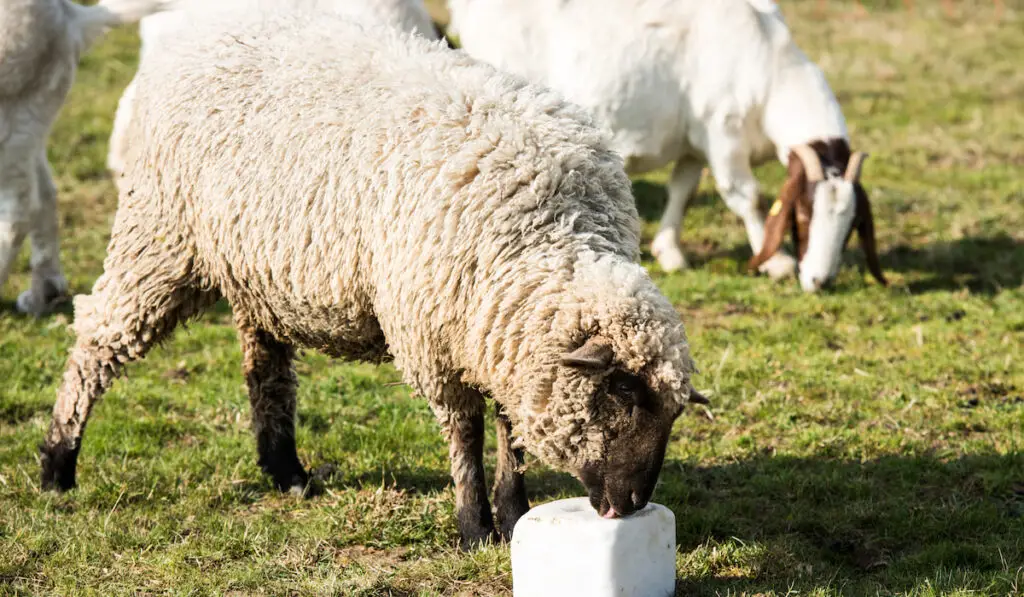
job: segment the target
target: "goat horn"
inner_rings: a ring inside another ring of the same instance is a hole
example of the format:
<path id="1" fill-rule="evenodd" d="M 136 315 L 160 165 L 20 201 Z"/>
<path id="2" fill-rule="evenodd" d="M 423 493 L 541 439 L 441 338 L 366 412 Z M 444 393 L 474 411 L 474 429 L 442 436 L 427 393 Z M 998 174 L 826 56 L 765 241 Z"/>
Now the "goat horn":
<path id="1" fill-rule="evenodd" d="M 814 149 L 806 144 L 793 145 L 791 149 L 799 158 L 803 164 L 808 181 L 812 183 L 823 181 L 824 179 L 823 171 L 820 159 Z"/>
<path id="2" fill-rule="evenodd" d="M 845 180 L 851 183 L 858 182 L 863 162 L 869 155 L 863 152 L 856 152 L 851 157 L 848 163 L 847 169 L 844 176 Z"/>

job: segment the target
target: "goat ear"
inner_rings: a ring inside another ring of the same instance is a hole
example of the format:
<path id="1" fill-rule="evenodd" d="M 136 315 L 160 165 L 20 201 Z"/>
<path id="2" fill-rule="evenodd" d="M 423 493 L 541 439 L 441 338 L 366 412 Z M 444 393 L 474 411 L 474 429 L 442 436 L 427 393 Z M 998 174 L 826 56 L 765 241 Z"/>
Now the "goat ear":
<path id="1" fill-rule="evenodd" d="M 584 345 L 570 353 L 563 354 L 560 360 L 560 364 L 571 367 L 591 369 L 602 369 L 608 367 L 611 363 L 614 353 L 610 343 L 604 340 L 592 336 Z"/>
<path id="2" fill-rule="evenodd" d="M 789 156 L 788 177 L 781 189 L 778 197 L 770 210 L 765 222 L 765 236 L 760 252 L 749 260 L 747 268 L 750 272 L 755 271 L 762 264 L 774 255 L 780 248 L 793 217 L 795 205 L 801 194 L 805 192 L 807 181 L 803 164 L 794 152 Z"/>
<path id="3" fill-rule="evenodd" d="M 877 252 L 874 223 L 869 199 L 866 192 L 860 183 L 854 183 L 854 189 L 856 200 L 856 214 L 858 235 L 865 253 L 867 265 L 871 273 L 882 286 L 887 286 L 887 282 L 882 272 Z"/>

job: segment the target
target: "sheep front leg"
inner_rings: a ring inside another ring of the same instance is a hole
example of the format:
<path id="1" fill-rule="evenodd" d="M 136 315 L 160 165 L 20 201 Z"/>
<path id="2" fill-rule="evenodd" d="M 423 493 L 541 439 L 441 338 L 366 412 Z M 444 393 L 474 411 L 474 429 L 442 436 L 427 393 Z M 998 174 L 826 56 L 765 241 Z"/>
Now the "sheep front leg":
<path id="1" fill-rule="evenodd" d="M 524 449 L 512 447 L 512 425 L 507 416 L 503 413 L 500 405 L 496 403 L 497 452 L 497 465 L 494 489 L 494 503 L 497 522 L 497 529 L 502 540 L 510 542 L 516 522 L 529 510 L 529 503 L 526 494 L 524 474 L 520 471 L 524 461 Z"/>
<path id="2" fill-rule="evenodd" d="M 292 366 L 295 352 L 291 345 L 278 341 L 267 332 L 246 324 L 240 318 L 236 318 L 244 359 L 243 369 L 248 389 L 252 414 L 252 424 L 257 443 L 258 463 L 264 472 L 272 477 L 277 489 L 299 495 L 307 494 L 309 478 L 297 455 L 295 436 L 295 424 L 297 377 Z"/>
<path id="3" fill-rule="evenodd" d="M 67 491 L 75 486 L 77 460 L 85 427 L 93 406 L 122 372 L 126 364 L 143 358 L 151 348 L 168 337 L 178 324 L 200 313 L 217 300 L 216 293 L 192 287 L 187 257 L 176 259 L 154 247 L 148 254 L 141 248 L 152 244 L 155 233 L 141 233 L 129 239 L 120 238 L 122 225 L 117 222 L 104 272 L 97 281 L 90 295 L 75 297 L 75 325 L 77 340 L 69 357 L 54 407 L 50 427 L 40 448 L 42 489 Z"/>
<path id="4" fill-rule="evenodd" d="M 672 272 L 687 268 L 687 263 L 680 244 L 680 232 L 687 205 L 694 195 L 700 181 L 703 168 L 701 162 L 689 158 L 685 158 L 677 162 L 668 185 L 668 202 L 661 219 L 659 230 L 651 245 L 651 252 L 665 272 Z"/>
<path id="5" fill-rule="evenodd" d="M 68 285 L 61 269 L 59 251 L 59 231 L 57 205 L 57 191 L 45 154 L 37 159 L 36 172 L 38 205 L 33 216 L 30 234 L 32 279 L 31 288 L 20 295 L 17 301 L 17 308 L 22 312 L 37 316 L 46 314 L 67 298 Z"/>
<path id="6" fill-rule="evenodd" d="M 742 140 L 741 131 L 734 131 L 724 125 L 719 131 L 710 133 L 709 161 L 717 187 L 730 210 L 743 220 L 750 245 L 754 255 L 759 253 L 764 240 L 764 218 L 758 207 L 758 185 L 750 166 L 750 154 Z M 796 260 L 780 249 L 776 254 L 761 265 L 759 270 L 774 279 L 779 279 L 792 275 L 796 270 Z"/>
<path id="7" fill-rule="evenodd" d="M 467 551 L 489 542 L 496 542 L 497 538 L 486 485 L 483 461 L 484 435 L 484 398 L 477 392 L 465 388 L 465 396 L 458 400 L 456 408 L 444 407 L 439 410 L 438 415 L 449 441 L 449 451 L 452 477 L 455 483 L 456 513 L 460 535 L 460 549 Z"/>

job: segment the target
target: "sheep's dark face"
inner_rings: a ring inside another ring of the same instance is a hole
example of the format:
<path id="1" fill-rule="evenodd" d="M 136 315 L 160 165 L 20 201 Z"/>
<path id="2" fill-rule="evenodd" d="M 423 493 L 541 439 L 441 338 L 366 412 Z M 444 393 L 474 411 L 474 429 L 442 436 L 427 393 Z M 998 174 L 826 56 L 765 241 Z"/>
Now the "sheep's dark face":
<path id="1" fill-rule="evenodd" d="M 673 423 L 682 411 L 682 406 L 674 400 L 663 400 L 653 393 L 643 377 L 621 370 L 614 370 L 607 377 L 598 397 L 599 420 L 605 427 L 606 439 L 604 460 L 585 463 L 578 475 L 588 492 L 591 505 L 604 517 L 627 516 L 643 508 L 650 500 L 659 476 Z"/>
<path id="2" fill-rule="evenodd" d="M 613 365 L 610 349 L 592 346 L 588 344 L 562 360 L 563 364 L 580 369 L 596 379 L 596 389 L 592 402 L 591 437 L 600 436 L 605 439 L 600 458 L 586 461 L 576 473 L 588 492 L 591 505 L 605 518 L 630 515 L 647 505 L 656 486 L 673 424 L 683 410 L 682 402 L 675 396 L 663 396 L 653 391 L 647 377 Z M 693 392 L 690 400 L 703 401 Z"/>

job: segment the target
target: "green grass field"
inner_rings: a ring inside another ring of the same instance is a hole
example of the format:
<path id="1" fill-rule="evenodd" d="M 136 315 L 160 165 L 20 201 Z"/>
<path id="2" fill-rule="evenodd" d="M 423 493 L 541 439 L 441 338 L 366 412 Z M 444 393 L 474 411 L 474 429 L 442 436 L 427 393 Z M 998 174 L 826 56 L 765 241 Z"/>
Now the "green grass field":
<path id="1" fill-rule="evenodd" d="M 868 2 L 868 18 L 853 19 L 851 5 L 832 2 L 823 17 L 812 2 L 782 2 L 801 47 L 824 68 L 845 109 L 855 147 L 871 153 L 862 177 L 873 200 L 888 290 L 869 279 L 855 241 L 835 290 L 815 297 L 801 293 L 795 280 L 780 284 L 742 273 L 749 252 L 739 219 L 729 213 L 707 177 L 686 221 L 685 246 L 694 269 L 679 275 L 651 272 L 683 316 L 702 373 L 694 381 L 713 398 L 713 420 L 696 410 L 678 420 L 655 499 L 676 512 L 678 595 L 1024 595 L 1024 220 L 1024 23 L 1010 2 L 1000 22 L 991 3 L 976 1 L 949 21 L 933 3 L 917 2 L 914 14 Z M 130 368 L 95 410 L 79 462 L 79 488 L 65 496 L 39 493 L 36 445 L 42 438 L 71 337 L 71 310 L 38 321 L 14 315 L 12 301 L 29 280 L 24 255 L 0 302 L 0 595 L 155 594 L 194 595 L 511 595 L 509 551 L 500 545 L 467 555 L 458 553 L 446 446 L 425 403 L 409 396 L 394 368 L 344 364 L 307 352 L 300 361 L 299 450 L 305 464 L 326 474 L 326 494 L 306 501 L 276 493 L 258 470 L 238 347 L 227 306 L 210 314 Z M 134 70 L 138 38 L 127 30 L 114 32 L 82 61 L 80 76 L 51 139 L 50 157 L 59 180 L 64 263 L 75 293 L 86 293 L 99 273 L 118 198 L 103 166 L 115 103 Z M 527 475 L 532 503 L 583 494 L 575 480 L 534 463 Z M 663 172 L 635 182 L 644 217 L 655 218 L 664 200 Z M 783 178 L 775 163 L 758 170 L 768 202 Z"/>

